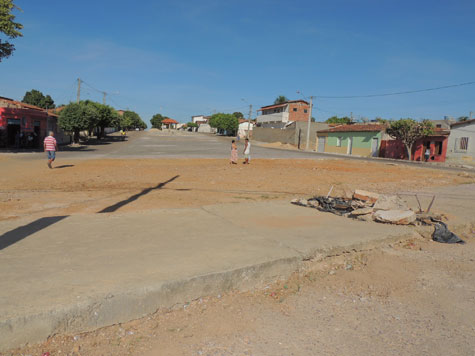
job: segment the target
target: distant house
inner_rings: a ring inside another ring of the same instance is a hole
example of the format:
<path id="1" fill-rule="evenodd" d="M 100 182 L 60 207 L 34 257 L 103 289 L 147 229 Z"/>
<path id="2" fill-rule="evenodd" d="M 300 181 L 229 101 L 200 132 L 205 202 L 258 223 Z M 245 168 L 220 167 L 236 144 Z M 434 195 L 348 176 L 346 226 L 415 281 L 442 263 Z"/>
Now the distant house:
<path id="1" fill-rule="evenodd" d="M 475 119 L 465 121 L 457 122 L 452 124 L 449 138 L 448 143 L 447 157 L 449 160 L 475 162 Z"/>
<path id="2" fill-rule="evenodd" d="M 175 120 L 170 118 L 165 118 L 167 119 L 162 120 L 162 126 L 167 129 L 176 129 L 177 125 L 179 122 Z"/>
<path id="3" fill-rule="evenodd" d="M 240 138 L 248 137 L 252 137 L 252 132 L 254 128 L 254 123 L 247 120 L 241 119 L 239 119 L 238 134 Z M 248 133 L 249 130 L 249 135 Z"/>
<path id="4" fill-rule="evenodd" d="M 269 126 L 282 127 L 289 122 L 302 121 L 307 121 L 309 117 L 309 103 L 303 100 L 296 100 L 292 101 L 288 101 L 281 104 L 275 104 L 262 107 L 257 111 L 261 113 L 257 117 L 257 126 Z"/>
<path id="5" fill-rule="evenodd" d="M 43 140 L 47 135 L 48 131 L 54 131 L 58 143 L 70 143 L 70 137 L 65 135 L 61 129 L 57 126 L 58 115 L 50 110 L 48 110 L 32 105 L 27 104 L 4 97 L 0 97 L 0 147 L 7 147 L 18 148 L 22 147 L 35 148 L 41 147 Z"/>
<path id="6" fill-rule="evenodd" d="M 192 116 L 192 122 L 197 124 L 199 125 L 208 123 L 209 116 L 199 115 L 194 115 L 196 116 Z"/>
<path id="7" fill-rule="evenodd" d="M 417 140 L 413 145 L 411 155 L 411 160 L 420 161 L 424 160 L 425 150 L 430 149 L 430 156 L 429 161 L 436 162 L 444 162 L 446 159 L 447 147 L 450 130 L 442 122 L 438 128 L 435 120 L 434 126 L 436 126 L 432 135 Z M 382 140 L 380 150 L 380 157 L 398 159 L 408 159 L 405 146 L 401 140 L 397 140 L 388 136 Z"/>
<path id="8" fill-rule="evenodd" d="M 327 129 L 318 131 L 317 136 L 317 151 L 320 152 L 344 154 L 371 157 L 375 157 L 379 156 L 379 150 L 382 138 L 384 138 L 386 126 L 379 124 L 350 124 L 346 125 L 342 125 Z"/>

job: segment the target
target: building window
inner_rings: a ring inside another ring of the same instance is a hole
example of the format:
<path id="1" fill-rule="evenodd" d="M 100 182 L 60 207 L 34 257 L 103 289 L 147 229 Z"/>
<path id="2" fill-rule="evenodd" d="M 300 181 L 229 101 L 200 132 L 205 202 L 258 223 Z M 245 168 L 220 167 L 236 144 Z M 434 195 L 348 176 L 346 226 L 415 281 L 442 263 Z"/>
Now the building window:
<path id="1" fill-rule="evenodd" d="M 337 141 L 336 145 L 337 147 L 341 147 L 342 137 L 337 137 Z"/>
<path id="2" fill-rule="evenodd" d="M 441 124 L 437 124 L 436 127 L 437 128 L 442 128 L 442 125 Z"/>
<path id="3" fill-rule="evenodd" d="M 468 149 L 468 145 L 469 137 L 461 137 L 457 139 L 455 145 L 456 151 L 462 152 L 466 152 Z"/>
<path id="4" fill-rule="evenodd" d="M 304 113 L 307 113 L 309 111 L 306 109 L 304 109 Z"/>
<path id="5" fill-rule="evenodd" d="M 297 108 L 293 108 L 293 111 L 296 112 L 297 112 L 298 109 Z"/>

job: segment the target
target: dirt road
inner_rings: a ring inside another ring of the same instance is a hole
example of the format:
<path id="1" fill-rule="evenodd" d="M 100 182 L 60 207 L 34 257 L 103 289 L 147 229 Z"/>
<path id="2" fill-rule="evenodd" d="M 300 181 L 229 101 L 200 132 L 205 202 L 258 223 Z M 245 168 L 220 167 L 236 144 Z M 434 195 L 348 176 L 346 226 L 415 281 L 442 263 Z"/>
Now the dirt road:
<path id="1" fill-rule="evenodd" d="M 55 169 L 49 170 L 44 161 L 20 159 L 4 156 L 0 158 L 2 169 L 0 179 L 0 220 L 29 215 L 42 216 L 54 214 L 94 213 L 136 195 L 134 200 L 120 208 L 118 212 L 137 211 L 156 208 L 199 206 L 220 203 L 287 198 L 303 195 L 326 194 L 333 184 L 333 196 L 349 193 L 356 188 L 373 190 L 381 192 L 394 192 L 410 190 L 420 190 L 426 187 L 475 182 L 474 174 L 442 171 L 360 161 L 328 160 L 308 160 L 256 159 L 248 166 L 241 165 L 235 166 L 229 165 L 227 160 L 209 159 L 78 159 L 60 160 Z M 172 182 L 160 185 L 176 177 Z"/>

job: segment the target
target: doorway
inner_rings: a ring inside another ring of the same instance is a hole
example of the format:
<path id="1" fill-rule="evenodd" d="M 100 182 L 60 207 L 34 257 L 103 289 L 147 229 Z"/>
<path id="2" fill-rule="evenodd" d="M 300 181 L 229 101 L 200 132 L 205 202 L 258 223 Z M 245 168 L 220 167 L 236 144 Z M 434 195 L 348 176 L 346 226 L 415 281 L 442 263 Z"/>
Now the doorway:
<path id="1" fill-rule="evenodd" d="M 325 136 L 317 136 L 317 141 L 318 139 L 317 146 L 317 152 L 319 152 L 323 153 L 325 150 Z"/>
<path id="2" fill-rule="evenodd" d="M 20 134 L 21 128 L 20 119 L 8 119 L 7 122 L 7 146 L 10 147 L 14 147 L 19 148 L 20 146 L 20 138 L 21 140 Z"/>
<path id="3" fill-rule="evenodd" d="M 373 157 L 377 157 L 378 155 L 378 149 L 379 139 L 377 138 L 372 138 L 371 155 Z"/>

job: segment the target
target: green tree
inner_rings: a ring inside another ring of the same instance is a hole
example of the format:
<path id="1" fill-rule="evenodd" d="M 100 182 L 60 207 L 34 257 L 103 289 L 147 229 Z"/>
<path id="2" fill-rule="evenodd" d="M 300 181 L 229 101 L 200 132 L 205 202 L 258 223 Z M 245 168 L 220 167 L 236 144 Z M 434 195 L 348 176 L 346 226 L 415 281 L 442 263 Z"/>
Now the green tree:
<path id="1" fill-rule="evenodd" d="M 467 116 L 461 116 L 457 118 L 457 122 L 463 122 L 469 120 L 469 117 Z"/>
<path id="2" fill-rule="evenodd" d="M 94 128 L 95 127 L 99 128 L 97 135 L 98 139 L 105 137 L 105 127 L 118 127 L 118 114 L 112 107 L 96 102 L 89 103 L 95 108 L 96 116 L 91 124 Z"/>
<path id="3" fill-rule="evenodd" d="M 58 119 L 58 123 L 61 128 L 66 131 L 73 133 L 73 139 L 74 143 L 79 143 L 79 139 L 80 131 L 88 129 L 90 127 L 90 123 L 95 120 L 97 113 L 91 104 L 90 106 L 84 102 L 78 103 L 70 103 L 61 111 Z"/>
<path id="4" fill-rule="evenodd" d="M 162 125 L 162 122 L 166 117 L 160 114 L 155 114 L 150 121 L 152 125 L 153 128 L 161 129 Z"/>
<path id="5" fill-rule="evenodd" d="M 2 33 L 10 40 L 23 35 L 19 30 L 23 29 L 23 25 L 14 21 L 16 17 L 11 13 L 14 8 L 22 10 L 15 5 L 14 6 L 13 0 L 0 0 L 0 33 Z M 8 58 L 12 53 L 16 49 L 12 43 L 0 39 L 0 63 L 3 58 Z"/>
<path id="6" fill-rule="evenodd" d="M 232 115 L 236 117 L 238 119 L 243 119 L 244 117 L 243 113 L 239 112 L 234 112 Z"/>
<path id="7" fill-rule="evenodd" d="M 55 105 L 53 100 L 50 95 L 46 95 L 46 96 L 40 91 L 33 89 L 30 91 L 26 92 L 22 101 L 24 103 L 37 106 L 42 108 L 49 109 L 55 108 Z"/>
<path id="8" fill-rule="evenodd" d="M 186 127 L 197 128 L 198 126 L 198 124 L 193 122 L 188 122 L 186 125 Z"/>
<path id="9" fill-rule="evenodd" d="M 124 128 L 129 130 L 132 129 L 137 129 L 135 128 L 144 129 L 148 127 L 145 123 L 136 112 L 132 111 L 125 111 L 122 116 L 121 119 L 121 128 Z"/>
<path id="10" fill-rule="evenodd" d="M 281 104 L 286 102 L 290 100 L 286 97 L 282 95 L 278 96 L 274 101 L 274 104 Z"/>
<path id="11" fill-rule="evenodd" d="M 349 124 L 352 122 L 350 118 L 346 117 L 341 117 L 333 116 L 329 118 L 324 122 L 331 124 Z"/>
<path id="12" fill-rule="evenodd" d="M 208 122 L 210 126 L 216 128 L 220 131 L 225 131 L 229 135 L 234 135 L 237 131 L 239 124 L 239 120 L 232 114 L 218 113 L 213 115 L 212 115 Z"/>
<path id="13" fill-rule="evenodd" d="M 408 159 L 412 161 L 412 148 L 414 143 L 418 140 L 434 133 L 434 128 L 432 123 L 428 120 L 424 120 L 420 122 L 414 120 L 410 118 L 406 118 L 395 121 L 390 122 L 390 126 L 386 130 L 387 134 L 392 137 L 396 139 L 401 140 L 405 147 Z"/>

